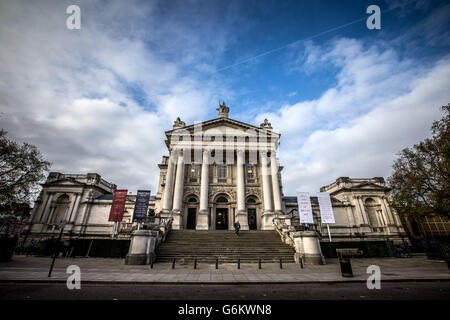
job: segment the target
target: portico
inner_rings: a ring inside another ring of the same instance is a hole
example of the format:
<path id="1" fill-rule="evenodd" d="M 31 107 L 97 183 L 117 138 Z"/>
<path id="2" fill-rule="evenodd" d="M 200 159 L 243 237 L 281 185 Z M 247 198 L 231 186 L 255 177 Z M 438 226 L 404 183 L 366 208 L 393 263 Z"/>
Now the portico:
<path id="1" fill-rule="evenodd" d="M 195 125 L 187 126 L 179 118 L 175 121 L 173 130 L 166 132 L 169 157 L 164 157 L 160 166 L 161 170 L 160 183 L 158 192 L 161 196 L 160 215 L 165 216 L 173 216 L 173 229 L 193 229 L 200 230 L 233 229 L 234 221 L 239 221 L 242 230 L 249 230 L 249 211 L 251 215 L 251 229 L 273 230 L 273 217 L 282 213 L 282 193 L 280 179 L 280 169 L 276 155 L 280 135 L 272 131 L 270 123 L 266 120 L 259 128 L 228 118 L 229 108 L 224 104 L 220 104 L 218 118 Z"/>

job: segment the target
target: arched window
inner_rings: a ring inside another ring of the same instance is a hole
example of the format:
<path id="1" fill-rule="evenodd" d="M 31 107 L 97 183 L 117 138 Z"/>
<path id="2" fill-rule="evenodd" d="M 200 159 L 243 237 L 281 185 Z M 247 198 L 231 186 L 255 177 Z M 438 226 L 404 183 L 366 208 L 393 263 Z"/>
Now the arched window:
<path id="1" fill-rule="evenodd" d="M 225 197 L 221 196 L 222 197 L 217 198 L 216 202 L 219 203 L 228 203 L 228 201 Z"/>
<path id="2" fill-rule="evenodd" d="M 188 202 L 191 203 L 196 203 L 197 201 L 198 200 L 194 197 L 192 197 L 188 199 Z"/>
<path id="3" fill-rule="evenodd" d="M 56 203 L 56 207 L 54 213 L 53 224 L 59 225 L 65 218 L 70 204 L 70 200 L 69 195 L 65 194 L 58 197 Z"/>

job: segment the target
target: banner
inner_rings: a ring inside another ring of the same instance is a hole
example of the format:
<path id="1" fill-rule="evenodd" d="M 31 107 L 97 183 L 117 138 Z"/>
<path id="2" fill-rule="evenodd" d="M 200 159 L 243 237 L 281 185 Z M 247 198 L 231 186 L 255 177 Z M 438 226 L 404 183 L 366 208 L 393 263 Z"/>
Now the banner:
<path id="1" fill-rule="evenodd" d="M 311 204 L 310 198 L 310 194 L 307 192 L 297 192 L 297 197 L 299 212 L 300 223 L 307 223 L 312 224 L 314 223 Z"/>
<path id="2" fill-rule="evenodd" d="M 327 224 L 331 223 L 335 223 L 334 215 L 332 207 L 331 200 L 329 193 L 325 192 L 318 192 L 317 195 L 320 210 L 321 214 L 321 219 L 322 223 L 326 223 Z"/>
<path id="3" fill-rule="evenodd" d="M 149 190 L 138 190 L 137 192 L 136 201 L 134 209 L 132 222 L 144 222 L 146 218 L 147 214 L 147 212 L 150 196 L 151 191 Z"/>
<path id="4" fill-rule="evenodd" d="M 110 212 L 109 219 L 108 221 L 113 221 L 118 222 L 122 221 L 123 216 L 124 212 L 126 199 L 128 191 L 129 190 L 115 190 Z"/>

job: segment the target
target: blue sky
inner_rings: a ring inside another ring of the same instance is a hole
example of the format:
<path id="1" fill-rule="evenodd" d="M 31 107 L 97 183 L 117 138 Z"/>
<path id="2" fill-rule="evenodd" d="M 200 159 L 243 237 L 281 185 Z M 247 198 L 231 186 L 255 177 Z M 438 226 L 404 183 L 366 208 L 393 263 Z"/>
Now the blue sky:
<path id="1" fill-rule="evenodd" d="M 0 124 L 14 140 L 34 143 L 53 164 L 52 170 L 73 173 L 98 172 L 107 180 L 135 192 L 137 188 L 156 190 L 159 174 L 157 164 L 167 152 L 164 143 L 164 131 L 169 130 L 178 115 L 186 124 L 216 118 L 218 100 L 225 100 L 230 109 L 230 118 L 257 125 L 267 118 L 282 135 L 279 156 L 283 171 L 284 194 L 293 195 L 296 190 L 313 192 L 341 176 L 359 177 L 389 176 L 396 152 L 428 136 L 431 123 L 442 116 L 439 107 L 450 102 L 450 5 L 448 1 L 243 1 L 171 1 L 1 1 L 0 7 Z M 81 9 L 81 30 L 67 30 L 65 8 L 76 3 Z M 373 3 L 381 8 L 381 30 L 367 30 L 366 25 L 366 8 Z"/>

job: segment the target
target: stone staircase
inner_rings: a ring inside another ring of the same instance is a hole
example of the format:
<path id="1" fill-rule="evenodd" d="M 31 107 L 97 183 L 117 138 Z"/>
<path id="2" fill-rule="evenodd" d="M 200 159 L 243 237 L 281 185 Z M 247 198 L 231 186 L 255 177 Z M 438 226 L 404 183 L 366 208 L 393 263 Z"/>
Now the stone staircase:
<path id="1" fill-rule="evenodd" d="M 239 237 L 236 236 L 234 231 L 222 230 L 201 231 L 199 230 L 171 230 L 168 234 L 165 242 L 160 244 L 156 250 L 156 262 L 172 262 L 174 258 L 179 262 L 193 262 L 196 258 L 198 262 L 215 263 L 215 259 L 218 258 L 220 263 L 236 263 L 239 257 L 242 263 L 257 263 L 260 258 L 263 263 L 274 262 L 278 263 L 281 257 L 283 263 L 294 263 L 294 249 L 288 245 L 281 242 L 280 236 L 274 231 L 241 231 Z"/>

